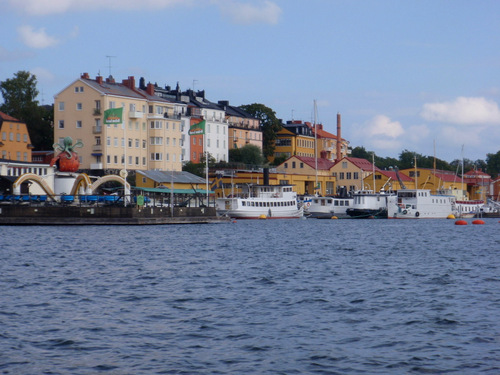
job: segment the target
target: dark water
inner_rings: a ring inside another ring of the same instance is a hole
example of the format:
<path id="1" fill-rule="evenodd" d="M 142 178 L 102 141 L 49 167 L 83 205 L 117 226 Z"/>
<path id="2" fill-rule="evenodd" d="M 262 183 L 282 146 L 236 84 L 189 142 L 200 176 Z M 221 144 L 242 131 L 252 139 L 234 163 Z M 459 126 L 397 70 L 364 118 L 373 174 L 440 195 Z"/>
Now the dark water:
<path id="1" fill-rule="evenodd" d="M 0 374 L 340 374 L 500 374 L 500 224 L 497 219 L 487 219 L 485 225 L 455 226 L 451 220 L 396 221 L 392 220 L 292 220 L 244 221 L 228 224 L 180 226 L 117 227 L 1 227 L 0 274 Z"/>

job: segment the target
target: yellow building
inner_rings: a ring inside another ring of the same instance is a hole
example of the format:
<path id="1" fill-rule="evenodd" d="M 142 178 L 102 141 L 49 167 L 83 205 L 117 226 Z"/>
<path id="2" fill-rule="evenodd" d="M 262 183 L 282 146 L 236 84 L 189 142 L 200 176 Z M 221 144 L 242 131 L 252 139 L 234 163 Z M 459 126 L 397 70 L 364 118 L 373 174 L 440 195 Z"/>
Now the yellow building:
<path id="1" fill-rule="evenodd" d="M 295 191 L 300 195 L 314 194 L 316 193 L 323 196 L 336 194 L 336 182 L 334 177 L 332 176 L 331 169 L 335 164 L 327 159 L 301 156 L 292 156 L 276 168 L 279 177 L 280 183 L 295 185 Z"/>
<path id="2" fill-rule="evenodd" d="M 54 111 L 54 141 L 59 142 L 69 135 L 75 141 L 83 141 L 84 147 L 77 150 L 80 158 L 80 168 L 98 170 L 119 170 L 125 168 L 131 170 L 182 170 L 182 143 L 181 116 L 185 111 L 186 105 L 164 99 L 154 95 L 154 85 L 149 84 L 145 90 L 136 88 L 134 77 L 129 77 L 121 83 L 116 83 L 112 76 L 104 80 L 100 75 L 93 80 L 85 72 L 81 77 L 69 85 L 55 96 Z M 122 124 L 103 125 L 103 114 L 106 109 L 123 107 Z"/>
<path id="3" fill-rule="evenodd" d="M 26 124 L 19 120 L 0 111 L 0 132 L 1 136 L 0 141 L 0 157 L 3 159 L 28 162 L 32 162 L 32 150 L 34 147 L 31 142 Z"/>
<path id="4" fill-rule="evenodd" d="M 314 134 L 311 127 L 300 121 L 288 121 L 276 135 L 274 157 L 284 156 L 288 158 L 292 156 L 303 156 L 314 157 L 315 153 L 315 143 Z"/>
<path id="5" fill-rule="evenodd" d="M 395 171 L 377 170 L 374 174 L 372 173 L 363 179 L 363 188 L 369 190 L 382 191 L 396 191 L 405 188 L 410 189 L 414 189 L 414 180 L 406 175 Z M 372 187 L 375 186 L 375 189 Z"/>
<path id="6" fill-rule="evenodd" d="M 421 189 L 430 189 L 432 193 L 436 193 L 439 191 L 445 191 L 454 195 L 459 199 L 464 199 L 467 195 L 466 183 L 462 183 L 462 179 L 453 172 L 451 171 L 437 170 L 426 168 L 409 168 L 400 171 L 400 173 L 408 176 L 414 180 L 416 188 Z"/>
<path id="7" fill-rule="evenodd" d="M 263 139 L 262 132 L 260 128 L 260 120 L 251 116 L 250 114 L 240 108 L 229 105 L 229 101 L 219 101 L 218 104 L 225 112 L 225 118 L 228 124 L 228 140 L 229 150 L 243 147 L 249 144 L 255 145 L 262 150 L 262 143 Z"/>
<path id="8" fill-rule="evenodd" d="M 374 166 L 372 163 L 365 159 L 350 157 L 345 157 L 338 161 L 337 161 L 331 169 L 332 174 L 336 179 L 337 187 L 345 187 L 347 191 L 351 191 L 367 189 L 372 186 L 364 186 L 364 179 L 375 171 L 376 172 L 380 171 L 380 169 Z"/>
<path id="9" fill-rule="evenodd" d="M 350 152 L 349 148 L 348 150 L 349 143 L 346 139 L 341 139 L 339 146 L 338 144 L 339 140 L 337 135 L 332 134 L 324 130 L 322 124 L 317 124 L 316 134 L 317 148 L 317 157 L 325 158 L 331 161 L 336 161 L 337 144 L 340 148 L 340 152 L 341 158 L 346 157 Z"/>

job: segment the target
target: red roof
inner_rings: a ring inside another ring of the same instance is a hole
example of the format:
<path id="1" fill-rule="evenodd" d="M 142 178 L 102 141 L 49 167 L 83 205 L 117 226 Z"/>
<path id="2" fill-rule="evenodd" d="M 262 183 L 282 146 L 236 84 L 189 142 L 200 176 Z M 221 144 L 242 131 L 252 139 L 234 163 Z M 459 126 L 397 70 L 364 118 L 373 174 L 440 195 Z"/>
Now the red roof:
<path id="1" fill-rule="evenodd" d="M 443 181 L 446 182 L 460 182 L 461 180 L 462 179 L 458 176 L 452 173 L 442 173 L 436 172 L 435 175 L 437 177 Z"/>
<path id="2" fill-rule="evenodd" d="M 365 159 L 352 157 L 345 157 L 335 163 L 335 165 L 343 161 L 348 161 L 355 165 L 357 167 L 364 171 L 374 171 L 372 170 L 378 171 L 382 171 L 377 167 L 372 164 L 372 163 Z"/>
<path id="3" fill-rule="evenodd" d="M 398 179 L 398 177 L 395 171 L 380 170 L 377 172 L 379 172 L 383 175 L 397 181 Z M 401 173 L 399 173 L 399 176 L 400 180 L 409 182 L 413 181 L 413 179 L 406 175 Z"/>
<path id="4" fill-rule="evenodd" d="M 491 178 L 491 176 L 481 170 L 471 170 L 464 174 L 464 177 L 473 178 L 481 176 L 484 178 L 484 177 L 489 178 Z"/>
<path id="5" fill-rule="evenodd" d="M 21 121 L 17 119 L 2 112 L 0 112 L 0 118 L 5 121 L 19 122 Z"/>
<path id="6" fill-rule="evenodd" d="M 336 163 L 334 163 L 327 159 L 322 158 L 318 158 L 317 161 L 318 170 L 328 170 Z M 314 169 L 316 165 L 316 162 L 314 157 L 297 156 L 292 156 L 290 159 L 294 157 L 308 165 Z"/>

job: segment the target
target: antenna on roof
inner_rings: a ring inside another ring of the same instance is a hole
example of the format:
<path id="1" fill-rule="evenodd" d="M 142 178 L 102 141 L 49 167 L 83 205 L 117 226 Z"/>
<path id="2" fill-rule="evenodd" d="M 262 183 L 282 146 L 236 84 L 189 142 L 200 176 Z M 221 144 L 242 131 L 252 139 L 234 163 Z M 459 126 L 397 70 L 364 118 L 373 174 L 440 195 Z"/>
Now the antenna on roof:
<path id="1" fill-rule="evenodd" d="M 107 55 L 106 58 L 108 58 L 108 64 L 109 76 L 111 76 L 111 69 L 112 67 L 111 62 L 111 58 L 116 58 L 116 56 Z"/>
<path id="2" fill-rule="evenodd" d="M 193 79 L 192 89 L 194 93 L 195 85 L 195 83 L 199 82 L 197 81 L 199 80 Z"/>

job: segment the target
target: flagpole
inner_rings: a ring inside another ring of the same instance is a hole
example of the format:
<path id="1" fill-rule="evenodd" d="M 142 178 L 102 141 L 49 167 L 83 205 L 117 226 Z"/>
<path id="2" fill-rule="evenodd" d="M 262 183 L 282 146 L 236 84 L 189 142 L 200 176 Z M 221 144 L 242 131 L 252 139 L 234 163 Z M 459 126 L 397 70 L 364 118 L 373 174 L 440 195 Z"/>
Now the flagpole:
<path id="1" fill-rule="evenodd" d="M 205 125 L 205 130 L 203 134 L 204 140 L 205 157 L 206 165 L 206 188 L 207 204 L 207 208 L 209 205 L 209 201 L 208 182 L 208 169 L 209 171 L 208 164 L 208 152 L 207 147 L 206 124 Z"/>

